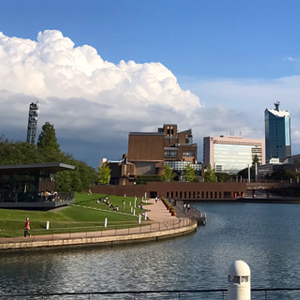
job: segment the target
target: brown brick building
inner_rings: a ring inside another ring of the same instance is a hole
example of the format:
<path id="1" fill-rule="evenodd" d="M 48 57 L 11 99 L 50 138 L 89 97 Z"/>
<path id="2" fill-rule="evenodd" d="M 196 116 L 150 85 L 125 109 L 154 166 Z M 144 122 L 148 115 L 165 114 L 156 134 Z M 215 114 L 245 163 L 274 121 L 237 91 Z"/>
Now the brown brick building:
<path id="1" fill-rule="evenodd" d="M 115 176 L 112 176 L 112 183 L 121 185 L 134 184 L 138 176 L 145 176 L 161 175 L 166 164 L 169 165 L 178 176 L 181 176 L 187 164 L 192 164 L 198 174 L 201 175 L 201 165 L 197 161 L 197 144 L 193 142 L 192 130 L 179 131 L 176 124 L 165 124 L 162 128 L 158 128 L 157 132 L 130 132 L 128 139 L 128 153 L 123 155 L 122 161 L 118 162 L 108 162 L 108 164 L 114 172 Z"/>

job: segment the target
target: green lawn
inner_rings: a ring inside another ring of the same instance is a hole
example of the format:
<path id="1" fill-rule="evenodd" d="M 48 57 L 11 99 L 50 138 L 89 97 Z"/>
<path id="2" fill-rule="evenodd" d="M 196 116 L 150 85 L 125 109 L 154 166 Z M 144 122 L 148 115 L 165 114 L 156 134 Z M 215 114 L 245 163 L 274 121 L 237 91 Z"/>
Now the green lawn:
<path id="1" fill-rule="evenodd" d="M 140 208 L 141 198 L 138 199 L 136 205 L 136 217 L 131 212 L 130 202 L 133 207 L 135 200 L 131 197 L 127 197 L 109 196 L 109 202 L 119 207 L 119 211 L 113 211 L 102 201 L 100 204 L 96 202 L 100 197 L 104 198 L 106 195 L 99 194 L 75 193 L 75 204 L 59 210 L 55 210 L 46 212 L 42 211 L 32 211 L 5 209 L 0 209 L 0 237 L 11 237 L 23 235 L 23 231 L 26 217 L 30 217 L 31 234 L 36 235 L 69 232 L 80 232 L 100 230 L 104 230 L 104 219 L 108 218 L 108 225 L 107 229 L 124 228 L 139 226 L 138 221 L 138 214 L 146 212 L 144 206 L 142 211 Z M 50 230 L 46 230 L 46 221 L 50 221 Z M 125 201 L 125 208 L 122 204 L 123 198 Z"/>

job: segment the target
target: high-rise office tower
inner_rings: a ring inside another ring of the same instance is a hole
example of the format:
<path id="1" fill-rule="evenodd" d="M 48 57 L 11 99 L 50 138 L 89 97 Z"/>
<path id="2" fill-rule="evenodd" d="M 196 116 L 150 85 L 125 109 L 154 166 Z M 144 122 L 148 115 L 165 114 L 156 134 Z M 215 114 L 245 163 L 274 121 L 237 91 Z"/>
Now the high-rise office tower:
<path id="1" fill-rule="evenodd" d="M 31 144 L 35 144 L 36 134 L 37 125 L 39 109 L 39 105 L 37 101 L 37 103 L 34 103 L 32 102 L 29 107 L 28 125 L 27 132 L 27 142 Z"/>
<path id="2" fill-rule="evenodd" d="M 280 102 L 275 102 L 275 109 L 265 109 L 265 135 L 266 157 L 266 163 L 270 163 L 269 162 L 271 158 L 278 158 L 282 162 L 284 158 L 291 155 L 291 129 L 290 113 L 287 111 L 281 111 L 279 108 Z"/>

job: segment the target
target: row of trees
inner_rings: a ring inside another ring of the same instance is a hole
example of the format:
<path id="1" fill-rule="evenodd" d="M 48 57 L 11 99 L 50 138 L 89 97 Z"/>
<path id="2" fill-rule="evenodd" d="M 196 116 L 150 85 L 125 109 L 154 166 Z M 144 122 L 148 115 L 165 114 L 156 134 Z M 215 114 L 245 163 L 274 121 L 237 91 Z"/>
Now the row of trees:
<path id="1" fill-rule="evenodd" d="M 188 164 L 185 168 L 183 178 L 185 182 L 192 182 L 199 181 L 199 177 L 196 174 L 195 169 L 190 165 L 192 164 Z M 215 171 L 210 167 L 212 166 L 209 166 L 204 174 L 204 181 L 207 182 L 215 182 L 217 181 L 217 177 Z M 164 173 L 163 173 L 162 177 L 164 181 L 169 182 L 173 181 L 176 175 L 171 168 L 167 165 L 166 165 L 164 169 Z"/>
<path id="2" fill-rule="evenodd" d="M 11 142 L 7 139 L 0 137 L 0 164 L 4 165 L 9 164 L 26 164 L 56 162 L 60 162 L 76 166 L 75 170 L 59 172 L 56 175 L 56 189 L 59 191 L 82 191 L 88 189 L 97 179 L 97 173 L 94 168 L 88 166 L 85 162 L 76 160 L 71 154 L 61 151 L 60 146 L 57 141 L 54 126 L 46 121 L 38 138 L 37 146 L 26 142 Z"/>

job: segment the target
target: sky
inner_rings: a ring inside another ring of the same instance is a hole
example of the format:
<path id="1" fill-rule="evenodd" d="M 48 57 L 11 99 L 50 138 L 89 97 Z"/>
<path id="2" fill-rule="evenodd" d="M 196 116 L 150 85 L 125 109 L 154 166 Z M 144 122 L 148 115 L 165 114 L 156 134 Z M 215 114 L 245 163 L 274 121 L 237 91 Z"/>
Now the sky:
<path id="1" fill-rule="evenodd" d="M 0 0 L 0 135 L 14 141 L 26 141 L 29 103 L 38 101 L 40 105 L 37 134 L 39 134 L 44 123 L 49 122 L 53 124 L 62 150 L 96 168 L 100 159 L 118 160 L 127 152 L 128 133 L 132 131 L 154 131 L 168 123 L 178 124 L 179 130 L 192 129 L 194 140 L 198 145 L 198 160 L 202 161 L 203 137 L 209 136 L 232 135 L 250 138 L 264 139 L 264 109 L 273 109 L 275 101 L 280 101 L 280 109 L 289 111 L 291 116 L 292 154 L 300 154 L 300 41 L 299 37 L 300 19 L 300 1 L 255 0 L 197 1 L 159 0 L 144 1 L 136 0 L 124 1 L 82 0 L 47 1 Z"/>

